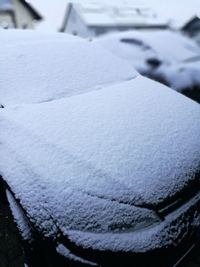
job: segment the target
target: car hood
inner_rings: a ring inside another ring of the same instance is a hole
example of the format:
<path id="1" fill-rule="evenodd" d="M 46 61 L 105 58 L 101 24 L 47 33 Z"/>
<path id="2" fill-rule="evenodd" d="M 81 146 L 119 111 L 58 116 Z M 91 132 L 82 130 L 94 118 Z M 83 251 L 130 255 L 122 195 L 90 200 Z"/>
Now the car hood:
<path id="1" fill-rule="evenodd" d="M 138 206 L 155 206 L 173 197 L 195 179 L 195 173 L 198 169 L 200 161 L 200 144 L 199 135 L 200 131 L 199 118 L 200 112 L 199 105 L 178 94 L 170 89 L 148 79 L 139 76 L 131 81 L 119 83 L 97 91 L 43 104 L 27 105 L 4 109 L 1 113 L 2 123 L 6 123 L 1 132 L 1 144 L 12 144 L 12 148 L 21 159 L 22 165 L 26 163 L 39 177 L 48 177 L 48 183 L 59 184 L 60 190 L 69 184 L 76 189 L 94 196 L 117 201 Z"/>

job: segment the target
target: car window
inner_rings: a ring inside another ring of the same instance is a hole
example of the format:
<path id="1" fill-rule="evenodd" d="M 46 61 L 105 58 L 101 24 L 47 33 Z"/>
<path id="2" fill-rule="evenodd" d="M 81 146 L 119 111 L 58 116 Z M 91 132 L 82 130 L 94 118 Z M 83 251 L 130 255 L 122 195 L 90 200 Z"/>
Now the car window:
<path id="1" fill-rule="evenodd" d="M 143 45 L 143 42 L 139 40 L 131 38 L 123 38 L 119 40 L 122 41 L 120 42 L 132 44 L 140 46 Z"/>
<path id="2" fill-rule="evenodd" d="M 124 43 L 137 46 L 141 48 L 140 49 L 144 50 L 148 50 L 152 48 L 151 47 L 140 40 L 131 38 L 123 38 L 119 40 L 123 43 Z"/>

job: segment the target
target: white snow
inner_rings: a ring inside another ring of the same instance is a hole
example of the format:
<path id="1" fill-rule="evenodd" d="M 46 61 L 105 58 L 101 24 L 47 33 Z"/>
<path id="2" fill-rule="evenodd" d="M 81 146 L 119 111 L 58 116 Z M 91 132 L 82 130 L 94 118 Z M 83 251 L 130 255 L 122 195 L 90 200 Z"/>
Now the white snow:
<path id="1" fill-rule="evenodd" d="M 188 225 L 187 217 L 182 215 L 199 201 L 199 195 L 191 200 L 189 204 L 161 223 L 160 219 L 154 211 L 143 207 L 159 204 L 176 195 L 189 185 L 195 179 L 194 175 L 200 165 L 200 109 L 198 104 L 162 85 L 136 74 L 132 68 L 123 61 L 117 59 L 99 48 L 98 45 L 77 39 L 71 38 L 65 41 L 22 43 L 1 46 L 3 52 L 0 57 L 5 67 L 0 70 L 0 94 L 2 102 L 7 107 L 0 110 L 0 146 L 1 152 L 0 173 L 7 182 L 22 206 L 27 212 L 27 217 L 42 234 L 56 238 L 61 231 L 73 241 L 86 247 L 101 249 L 135 251 L 143 251 L 161 246 L 164 241 L 168 244 L 178 241 L 181 237 L 178 227 Z M 192 224 L 199 225 L 199 215 L 195 212 Z M 170 225 L 177 218 L 175 226 Z"/>
<path id="2" fill-rule="evenodd" d="M 159 57 L 167 62 L 173 63 L 174 62 L 178 62 L 191 58 L 195 57 L 200 54 L 200 50 L 196 44 L 193 41 L 177 32 L 175 32 L 168 30 L 162 31 L 164 30 L 160 31 L 154 31 L 138 32 L 134 33 L 135 37 L 142 41 L 146 44 L 150 46 L 158 55 Z M 170 43 L 171 45 L 168 44 Z"/>
<path id="3" fill-rule="evenodd" d="M 100 90 L 74 96 L 60 100 L 41 104 L 19 106 L 2 109 L 0 122 L 2 131 L 0 135 L 2 152 L 0 166 L 1 173 L 26 209 L 29 217 L 40 230 L 46 235 L 56 235 L 58 228 L 67 234 L 69 230 L 109 234 L 114 233 L 123 233 L 128 237 L 124 232 L 133 232 L 138 229 L 158 224 L 159 220 L 154 212 L 150 210 L 129 205 L 157 204 L 174 195 L 190 183 L 194 178 L 194 173 L 198 169 L 200 156 L 199 125 L 200 112 L 199 105 L 192 101 L 161 85 L 139 76 L 133 80 L 108 86 Z M 131 238 L 126 245 L 130 246 Z"/>
<path id="4" fill-rule="evenodd" d="M 57 41 L 73 40 L 77 39 L 78 40 L 79 38 L 71 35 L 59 33 L 52 33 L 40 32 L 36 32 L 33 30 L 29 30 L 27 29 L 26 31 L 18 29 L 8 29 L 7 31 L 3 30 L 0 31 L 1 42 L 0 47 L 11 44 L 13 45 L 25 43 L 28 44 L 35 42 L 47 42 L 52 41 L 50 42 Z"/>
<path id="5" fill-rule="evenodd" d="M 190 90 L 195 89 L 193 88 L 200 89 L 200 74 L 199 76 L 200 70 L 200 58 L 199 61 L 190 62 L 186 64 L 183 63 L 170 65 L 163 65 L 157 69 L 155 70 L 154 75 L 161 78 L 174 89 L 177 91 L 181 92 L 187 89 Z"/>
<path id="6" fill-rule="evenodd" d="M 174 212 L 165 218 L 165 220 L 158 225 L 151 228 L 143 229 L 142 231 L 138 231 L 125 233 L 97 233 L 77 231 L 67 231 L 66 233 L 70 241 L 84 248 L 90 248 L 102 251 L 111 251 L 116 252 L 123 251 L 144 252 L 165 246 L 166 248 L 171 245 L 177 246 L 192 230 L 199 226 L 200 218 L 199 212 L 192 212 L 192 209 L 196 207 L 200 204 L 200 194 L 194 198 L 180 209 Z M 192 213 L 194 215 L 190 217 Z"/>
<path id="7" fill-rule="evenodd" d="M 30 32 L 22 34 L 22 31 L 12 36 L 12 31 L 8 31 L 7 36 L 7 41 L 0 45 L 1 49 L 0 62 L 3 67 L 0 71 L 0 103 L 5 106 L 26 103 L 34 103 L 48 101 L 91 90 L 90 88 L 96 89 L 103 84 L 107 83 L 111 83 L 132 78 L 137 75 L 136 71 L 125 62 L 115 57 L 107 51 L 105 51 L 96 44 L 66 35 L 65 39 L 62 34 L 46 35 L 42 38 L 40 33 L 35 34 Z M 114 66 L 121 66 L 120 70 Z M 2 36 L 6 39 L 5 32 Z M 54 41 L 52 41 L 54 35 L 56 36 Z"/>
<path id="8" fill-rule="evenodd" d="M 199 76 L 200 68 L 200 49 L 194 41 L 176 32 L 167 30 L 163 31 L 131 31 L 120 33 L 110 34 L 104 37 L 98 38 L 95 41 L 110 51 L 117 56 L 126 60 L 134 66 L 141 74 L 149 76 L 159 80 L 163 80 L 168 83 L 170 87 L 180 92 L 185 89 L 192 89 L 196 87 L 200 88 L 200 80 Z M 162 60 L 162 65 L 158 68 L 153 68 L 147 64 L 147 60 L 151 58 Z M 141 44 L 122 42 L 123 39 L 135 40 L 141 42 Z"/>
<path id="9" fill-rule="evenodd" d="M 119 40 L 126 38 L 132 38 L 132 31 L 128 32 L 118 33 L 115 33 L 106 35 L 102 37 L 97 38 L 92 41 L 96 42 L 103 47 L 111 52 L 115 55 L 125 60 L 131 64 L 133 66 L 141 73 L 145 73 L 147 72 L 149 68 L 146 63 L 147 58 L 156 56 L 155 52 L 151 49 L 147 49 L 142 45 L 140 45 L 122 42 Z"/>
<path id="10" fill-rule="evenodd" d="M 140 41 L 145 45 L 149 47 L 156 53 L 158 57 L 166 62 L 170 62 L 171 63 L 176 62 L 180 62 L 200 55 L 200 48 L 196 45 L 194 41 L 183 35 L 177 32 L 174 32 L 170 30 L 146 30 L 142 31 L 128 31 L 120 33 L 109 34 L 102 37 L 95 39 L 106 48 L 112 50 L 112 45 L 118 43 L 118 47 L 122 46 L 127 47 L 127 45 L 119 41 L 126 38 Z M 118 51 L 115 51 L 116 56 Z M 166 45 L 170 43 L 172 45 Z"/>
<path id="11" fill-rule="evenodd" d="M 76 11 L 83 21 L 86 26 L 93 27 L 103 26 L 107 27 L 111 31 L 109 27 L 113 27 L 116 31 L 118 27 L 122 26 L 128 29 L 137 26 L 145 28 L 155 26 L 159 27 L 168 25 L 168 20 L 161 17 L 156 14 L 156 17 L 154 11 L 149 6 L 142 3 L 127 4 L 126 2 L 118 4 L 115 2 L 114 4 L 109 1 L 105 2 L 103 3 L 93 4 L 86 4 L 82 2 L 76 3 L 72 3 Z M 68 25 L 64 25 L 65 27 Z"/>

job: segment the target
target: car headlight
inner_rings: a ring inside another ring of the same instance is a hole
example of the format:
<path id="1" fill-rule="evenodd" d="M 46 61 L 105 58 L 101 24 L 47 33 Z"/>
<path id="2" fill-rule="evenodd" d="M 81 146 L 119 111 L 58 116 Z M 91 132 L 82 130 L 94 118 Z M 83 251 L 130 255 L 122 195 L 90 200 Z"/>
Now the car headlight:
<path id="1" fill-rule="evenodd" d="M 108 232 L 130 232 L 142 229 L 149 227 L 151 227 L 161 222 L 161 220 L 158 215 L 154 212 L 146 209 L 141 209 L 139 208 L 137 212 L 134 213 L 132 219 L 130 218 L 121 218 L 120 220 L 116 220 L 116 222 L 113 222 L 108 225 Z"/>
<path id="2" fill-rule="evenodd" d="M 81 207 L 78 198 L 71 203 L 71 205 L 76 212 L 72 213 L 72 212 L 67 213 L 67 216 L 65 220 L 66 227 L 63 227 L 63 231 L 71 229 L 80 231 L 98 233 L 126 232 L 133 231 L 144 228 L 152 226 L 160 222 L 161 220 L 157 214 L 152 210 L 145 208 L 136 207 L 133 205 L 117 202 L 119 201 L 101 199 L 99 198 L 94 198 L 90 196 L 87 196 Z M 65 214 L 66 216 L 66 209 Z"/>

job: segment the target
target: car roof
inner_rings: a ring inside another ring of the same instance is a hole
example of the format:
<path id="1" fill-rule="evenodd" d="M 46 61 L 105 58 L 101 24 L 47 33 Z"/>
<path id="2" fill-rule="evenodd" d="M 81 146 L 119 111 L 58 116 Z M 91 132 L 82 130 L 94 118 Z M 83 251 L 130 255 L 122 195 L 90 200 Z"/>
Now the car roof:
<path id="1" fill-rule="evenodd" d="M 36 103 L 48 101 L 94 89 L 100 85 L 129 79 L 137 76 L 136 71 L 124 61 L 117 58 L 100 47 L 96 44 L 69 35 L 59 34 L 47 34 L 42 37 L 40 33 L 20 32 L 13 34 L 11 30 L 6 33 L 0 33 L 3 37 L 2 38 L 0 61 L 3 67 L 0 71 L 0 104 L 5 106 L 10 105 Z M 121 67 L 116 68 L 116 65 Z"/>

